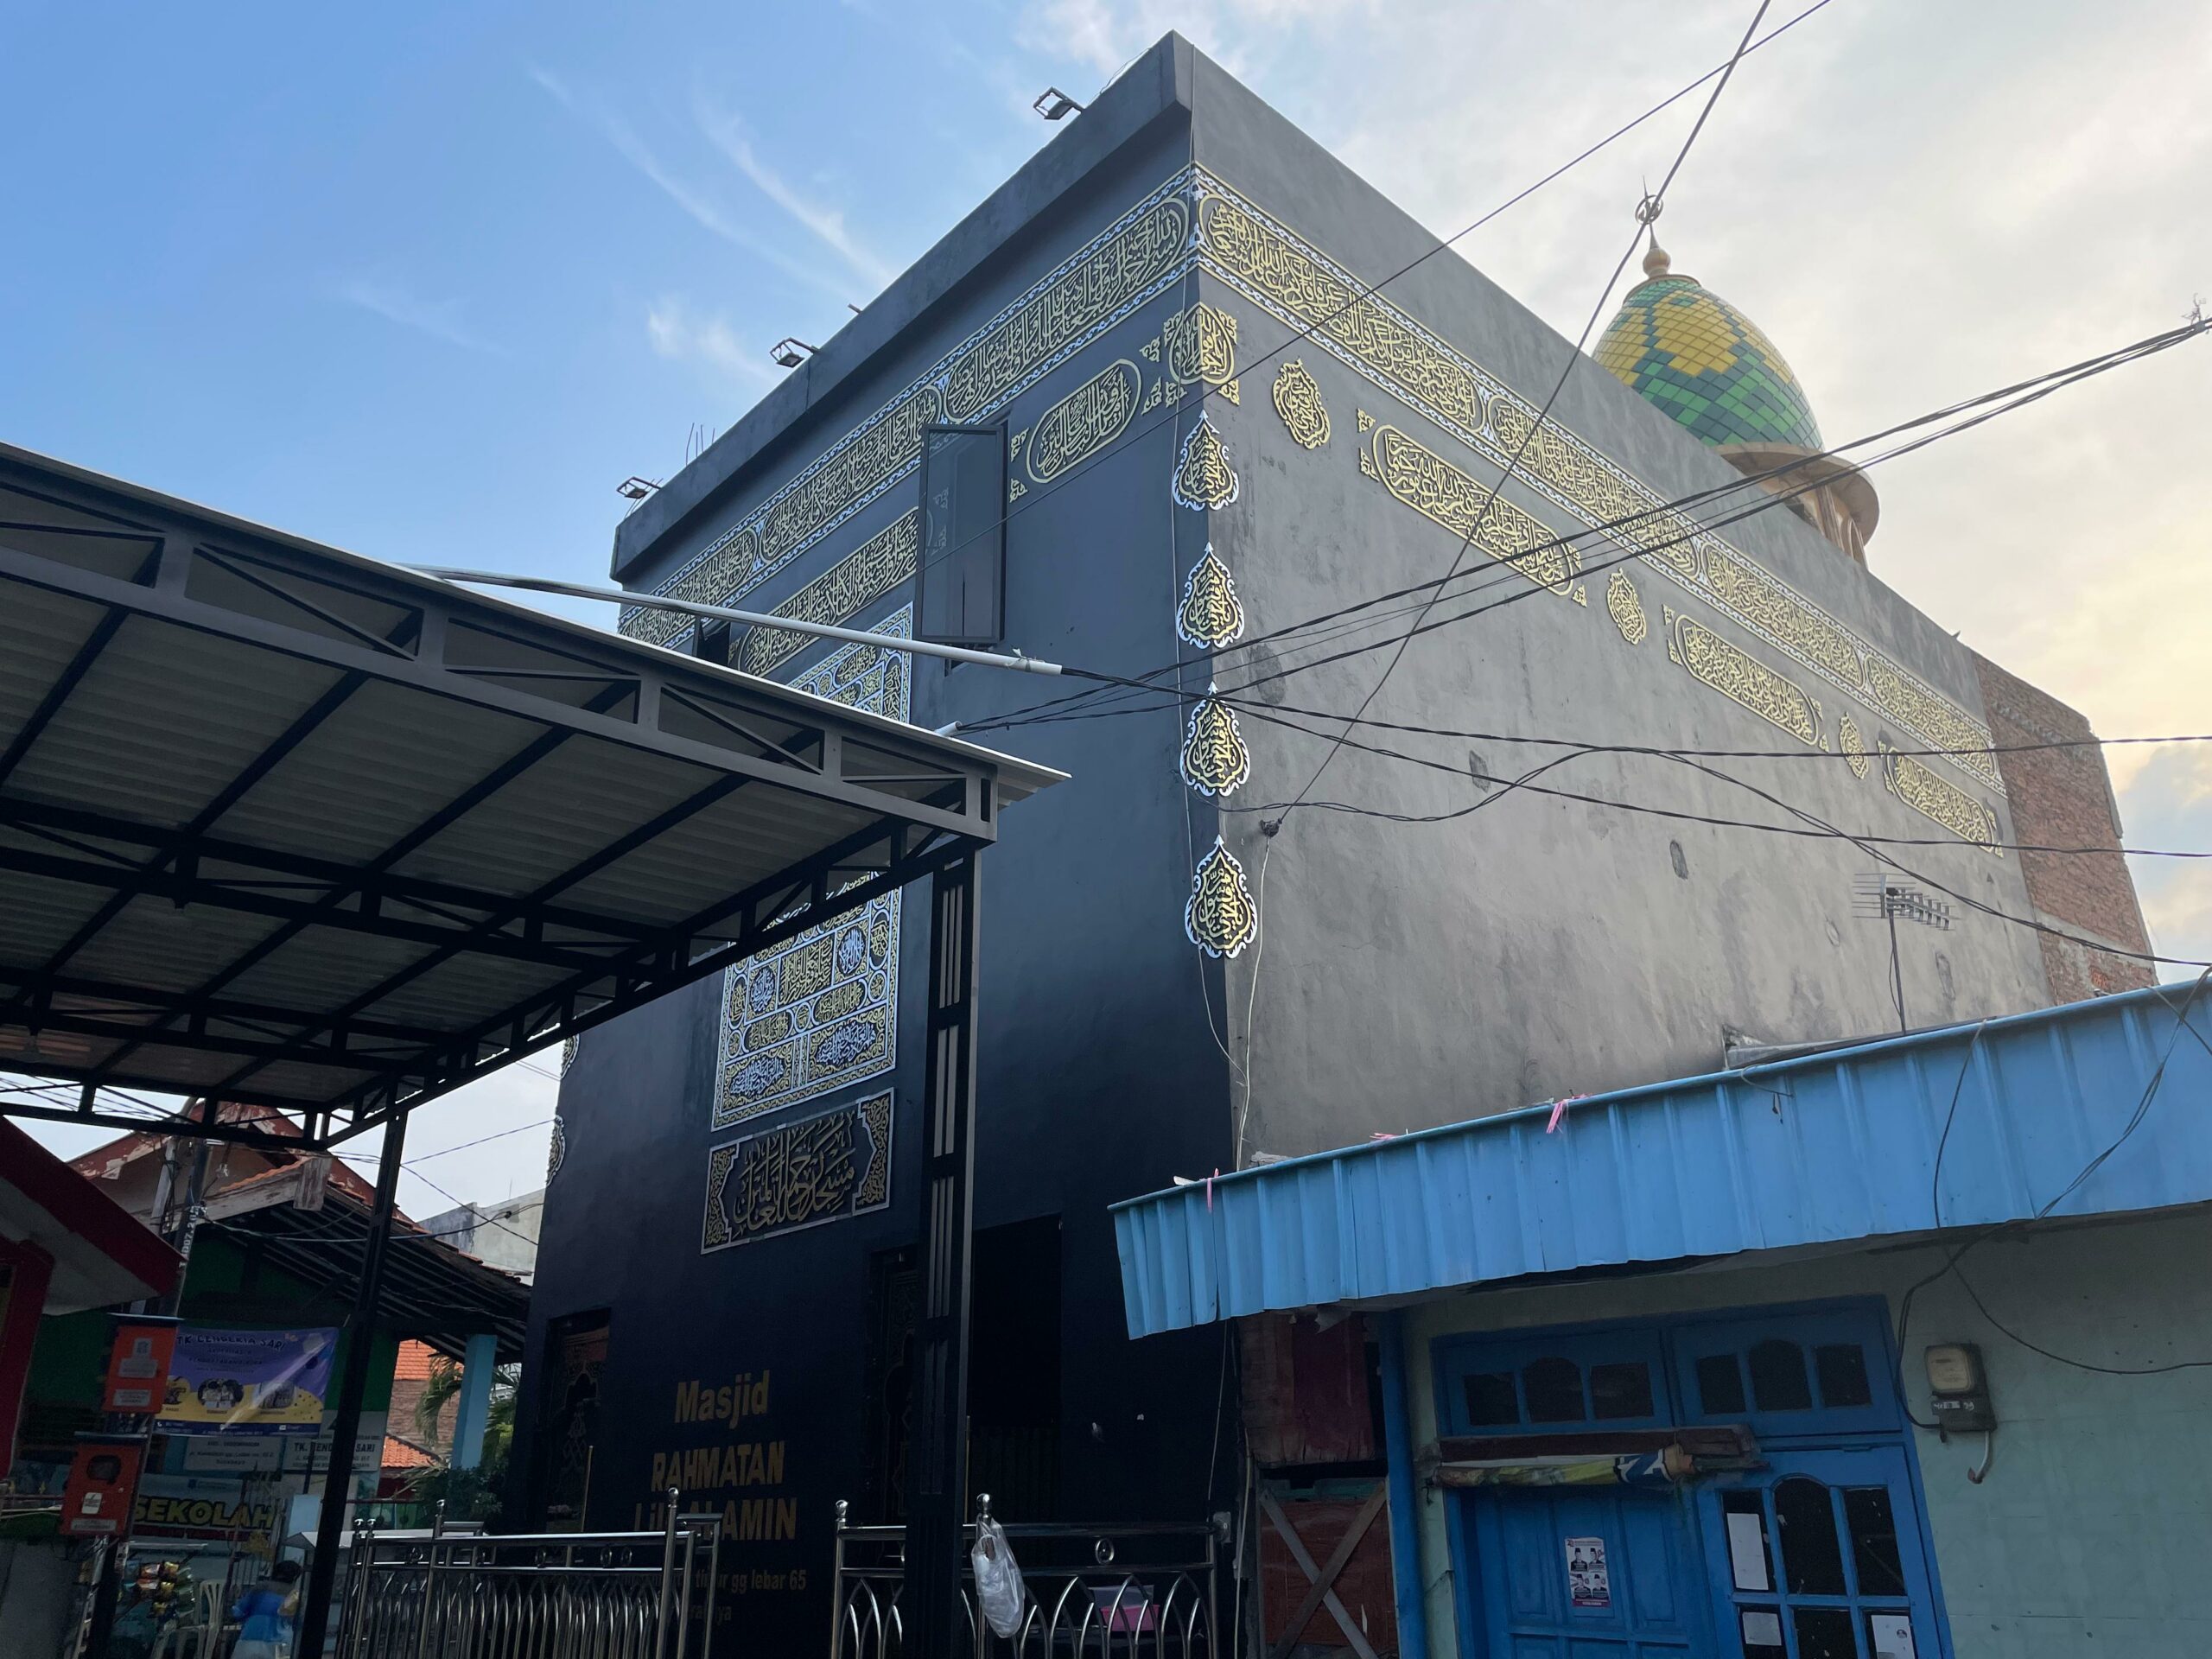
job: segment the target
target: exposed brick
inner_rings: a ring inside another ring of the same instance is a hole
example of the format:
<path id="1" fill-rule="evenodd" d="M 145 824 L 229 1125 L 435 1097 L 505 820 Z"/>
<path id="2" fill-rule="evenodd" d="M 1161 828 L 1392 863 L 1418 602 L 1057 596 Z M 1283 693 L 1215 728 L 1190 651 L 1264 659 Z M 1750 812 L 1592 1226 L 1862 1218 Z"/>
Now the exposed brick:
<path id="1" fill-rule="evenodd" d="M 1977 653 L 1974 658 L 2010 804 L 2015 838 L 2025 846 L 2099 849 L 2093 853 L 2022 852 L 2019 856 L 2028 892 L 2041 922 L 2117 949 L 2104 949 L 2044 933 L 2039 938 L 2053 1001 L 2063 1003 L 2156 982 L 2152 964 L 2121 953 L 2151 950 L 2137 894 L 2120 847 L 2120 824 L 2104 757 L 2088 721 L 2077 711 Z M 2081 747 L 2020 747 L 2058 743 Z"/>

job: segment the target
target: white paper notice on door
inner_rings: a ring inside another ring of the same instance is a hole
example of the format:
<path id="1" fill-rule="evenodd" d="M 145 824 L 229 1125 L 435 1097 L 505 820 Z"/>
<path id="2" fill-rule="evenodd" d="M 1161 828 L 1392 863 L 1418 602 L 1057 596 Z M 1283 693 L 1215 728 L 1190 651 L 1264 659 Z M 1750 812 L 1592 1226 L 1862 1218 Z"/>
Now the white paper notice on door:
<path id="1" fill-rule="evenodd" d="M 1783 1650 L 1783 1630 L 1778 1612 L 1769 1609 L 1745 1609 L 1740 1613 L 1740 1625 L 1743 1644 L 1747 1652 L 1762 1649 Z"/>
<path id="2" fill-rule="evenodd" d="M 1910 1614 L 1875 1612 L 1868 1616 L 1874 1659 L 1916 1659 L 1916 1649 Z"/>
<path id="3" fill-rule="evenodd" d="M 1726 1517 L 1733 1585 L 1738 1591 L 1764 1592 L 1771 1588 L 1762 1517 L 1758 1514 L 1731 1513 Z"/>
<path id="4" fill-rule="evenodd" d="M 1569 1537 L 1563 1541 L 1567 1560 L 1570 1603 L 1574 1608 L 1609 1608 L 1611 1600 L 1609 1573 L 1605 1540 L 1596 1536 Z"/>

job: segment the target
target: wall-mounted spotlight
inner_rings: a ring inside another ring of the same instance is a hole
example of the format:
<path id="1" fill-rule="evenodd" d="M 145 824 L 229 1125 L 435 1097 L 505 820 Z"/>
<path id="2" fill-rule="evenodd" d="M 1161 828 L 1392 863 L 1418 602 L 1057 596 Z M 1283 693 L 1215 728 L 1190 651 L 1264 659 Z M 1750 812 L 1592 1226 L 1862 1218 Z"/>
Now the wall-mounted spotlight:
<path id="1" fill-rule="evenodd" d="M 786 336 L 771 348 L 772 359 L 780 366 L 789 369 L 798 367 L 806 356 L 816 353 L 817 347 L 796 338 Z"/>
<path id="2" fill-rule="evenodd" d="M 660 486 L 657 482 L 632 474 L 617 486 L 619 495 L 632 501 L 642 501 Z"/>
<path id="3" fill-rule="evenodd" d="M 1084 112 L 1087 106 L 1076 101 L 1056 87 L 1048 87 L 1033 103 L 1033 107 L 1046 122 L 1058 122 L 1071 113 Z"/>

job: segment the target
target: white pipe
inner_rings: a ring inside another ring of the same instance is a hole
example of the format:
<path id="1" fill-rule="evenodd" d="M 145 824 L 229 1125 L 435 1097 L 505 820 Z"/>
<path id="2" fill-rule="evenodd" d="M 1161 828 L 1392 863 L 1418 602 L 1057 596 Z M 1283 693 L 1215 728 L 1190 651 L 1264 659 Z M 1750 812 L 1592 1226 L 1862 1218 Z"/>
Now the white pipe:
<path id="1" fill-rule="evenodd" d="M 836 626 L 648 594 L 539 577 L 509 575 L 420 564 L 410 568 L 418 573 L 450 582 L 512 588 L 630 605 L 798 632 L 837 640 L 1047 676 L 1059 676 L 1065 671 L 1060 664 L 1017 653 L 1009 655 L 851 629 Z"/>

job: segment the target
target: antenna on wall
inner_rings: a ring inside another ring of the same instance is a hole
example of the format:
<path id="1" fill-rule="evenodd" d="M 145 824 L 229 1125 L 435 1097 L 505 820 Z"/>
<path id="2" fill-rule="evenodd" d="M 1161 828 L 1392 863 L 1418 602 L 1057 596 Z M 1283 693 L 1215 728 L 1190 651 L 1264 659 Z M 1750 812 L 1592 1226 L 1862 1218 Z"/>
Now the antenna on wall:
<path id="1" fill-rule="evenodd" d="M 1950 931 L 1953 912 L 1949 902 L 1934 898 L 1923 889 L 1886 873 L 1872 873 L 1854 877 L 1853 914 L 1862 918 L 1885 920 L 1889 934 L 1891 989 L 1901 1034 L 1910 1031 L 1905 1011 L 1897 924 L 1901 920 L 1943 931 Z"/>

